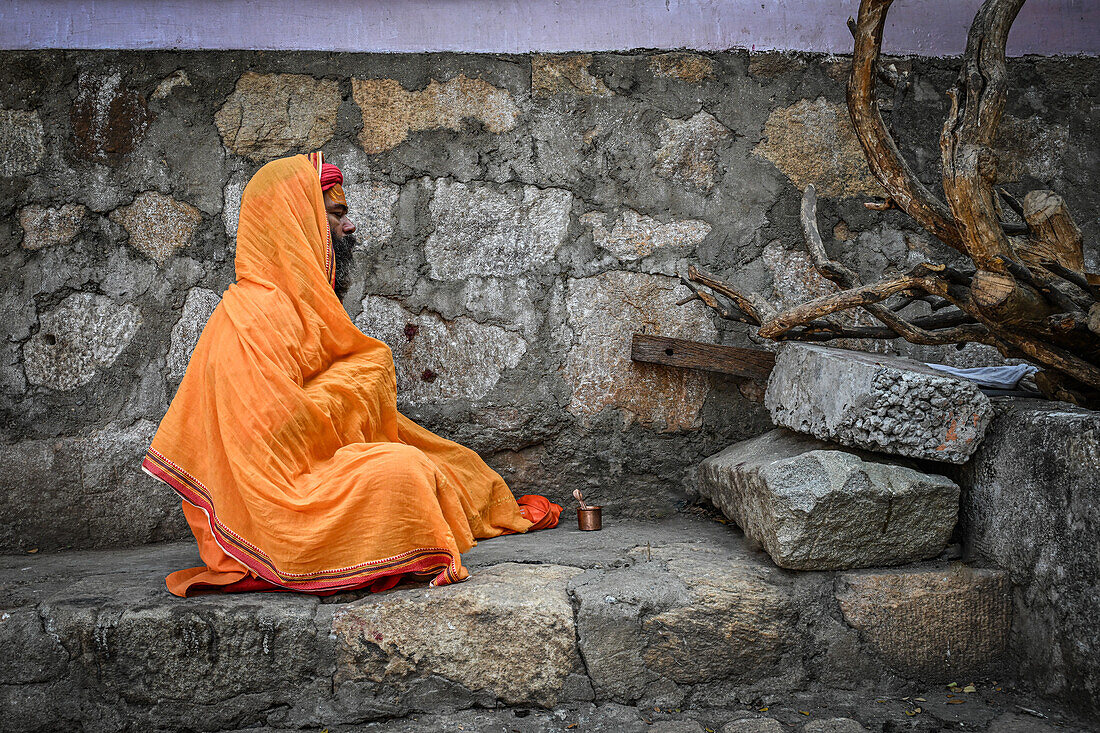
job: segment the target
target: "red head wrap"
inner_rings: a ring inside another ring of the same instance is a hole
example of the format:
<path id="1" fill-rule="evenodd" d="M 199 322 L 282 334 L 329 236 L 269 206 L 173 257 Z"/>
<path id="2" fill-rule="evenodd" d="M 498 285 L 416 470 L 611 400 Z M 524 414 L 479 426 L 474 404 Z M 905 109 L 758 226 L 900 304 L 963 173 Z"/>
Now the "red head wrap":
<path id="1" fill-rule="evenodd" d="M 323 163 L 320 175 L 320 182 L 322 191 L 328 191 L 332 199 L 337 203 L 345 205 L 345 197 L 342 188 L 343 176 L 341 171 L 337 166 L 327 163 Z"/>

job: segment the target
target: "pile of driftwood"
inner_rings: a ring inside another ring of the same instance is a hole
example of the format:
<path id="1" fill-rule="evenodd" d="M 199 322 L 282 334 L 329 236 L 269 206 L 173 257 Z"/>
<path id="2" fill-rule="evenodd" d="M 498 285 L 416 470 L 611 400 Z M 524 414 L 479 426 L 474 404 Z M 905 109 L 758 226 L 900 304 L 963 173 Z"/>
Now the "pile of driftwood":
<path id="1" fill-rule="evenodd" d="M 1007 100 L 1005 49 L 1008 32 L 1024 0 L 986 0 L 973 21 L 958 81 L 948 94 L 952 104 L 940 139 L 946 204 L 920 182 L 902 157 L 879 112 L 875 88 L 879 76 L 889 80 L 890 74 L 879 69 L 882 34 L 891 0 L 862 0 L 857 19 L 848 21 L 855 40 L 852 68 L 847 87 L 847 107 L 870 168 L 889 197 L 866 205 L 873 209 L 900 208 L 931 234 L 971 260 L 968 267 L 949 267 L 941 263 L 922 263 L 903 276 L 870 284 L 864 284 L 853 270 L 828 257 L 816 221 L 816 193 L 811 185 L 804 192 L 801 214 L 807 248 L 817 270 L 840 290 L 779 313 L 759 294 L 745 292 L 693 266 L 684 282 L 721 317 L 756 325 L 761 337 L 778 340 L 825 341 L 841 338 L 904 339 L 912 343 L 937 345 L 973 342 L 995 346 L 1004 356 L 1027 359 L 1042 368 L 1036 380 L 1046 395 L 1093 407 L 1100 407 L 1100 277 L 1085 272 L 1082 236 L 1062 199 L 1051 191 L 1031 191 L 1021 201 L 994 187 L 997 163 L 992 144 Z M 831 315 L 858 307 L 882 325 L 854 326 Z M 924 316 L 908 318 L 900 312 L 918 300 L 929 302 L 930 310 Z M 1003 205 L 1015 211 L 1023 223 L 1002 221 Z"/>

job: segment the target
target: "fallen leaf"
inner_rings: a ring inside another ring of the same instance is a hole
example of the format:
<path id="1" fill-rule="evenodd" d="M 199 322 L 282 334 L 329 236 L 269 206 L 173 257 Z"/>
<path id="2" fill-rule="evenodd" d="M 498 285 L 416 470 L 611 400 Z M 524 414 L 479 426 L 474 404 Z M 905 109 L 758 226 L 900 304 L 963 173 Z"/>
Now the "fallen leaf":
<path id="1" fill-rule="evenodd" d="M 966 693 L 974 693 L 977 691 L 975 686 L 972 684 L 963 688 L 963 692 Z"/>
<path id="2" fill-rule="evenodd" d="M 907 716 L 911 717 L 915 715 L 915 712 L 906 710 L 907 711 L 904 711 Z"/>
<path id="3" fill-rule="evenodd" d="M 914 708 L 914 710 L 915 713 L 920 713 L 922 712 L 922 708 L 918 707 Z"/>
<path id="4" fill-rule="evenodd" d="M 923 702 L 927 701 L 926 700 L 926 699 L 922 697 L 917 697 L 913 699 L 916 701 Z"/>
<path id="5" fill-rule="evenodd" d="M 574 723 L 567 726 L 566 725 L 566 729 L 572 729 L 576 727 L 578 723 Z"/>
<path id="6" fill-rule="evenodd" d="M 27 550 L 27 554 L 34 554 L 38 552 L 39 551 L 38 548 L 32 548 L 34 549 Z"/>
<path id="7" fill-rule="evenodd" d="M 957 687 L 957 683 L 953 682 L 949 683 L 947 685 L 948 688 L 953 688 Z"/>
<path id="8" fill-rule="evenodd" d="M 769 707 L 765 706 L 767 707 L 760 708 L 759 711 L 760 712 L 767 712 L 769 709 Z"/>
<path id="9" fill-rule="evenodd" d="M 947 704 L 963 704 L 965 701 L 961 699 L 952 699 L 947 701 Z"/>
<path id="10" fill-rule="evenodd" d="M 805 716 L 809 716 L 811 714 L 807 711 L 801 711 L 800 709 L 799 713 Z"/>

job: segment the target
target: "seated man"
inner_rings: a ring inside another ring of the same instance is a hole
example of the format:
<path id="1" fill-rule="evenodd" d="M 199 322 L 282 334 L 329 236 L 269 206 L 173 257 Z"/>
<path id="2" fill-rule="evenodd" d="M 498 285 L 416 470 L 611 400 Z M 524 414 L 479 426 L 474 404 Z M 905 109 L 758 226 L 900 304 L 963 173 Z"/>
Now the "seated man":
<path id="1" fill-rule="evenodd" d="M 353 232 L 337 168 L 323 164 L 320 153 L 276 160 L 262 167 L 243 192 L 236 248 L 236 283 L 230 286 L 202 333 L 183 380 L 143 462 L 143 469 L 180 493 L 204 566 L 172 573 L 167 580 L 169 591 L 180 596 L 211 590 L 285 589 L 318 593 L 363 587 L 384 591 L 406 576 L 423 577 L 440 586 L 468 577 L 459 557 L 479 539 L 556 525 L 561 508 L 536 495 L 516 500 L 502 479 L 471 450 L 435 435 L 397 412 L 395 371 L 390 348 L 355 328 L 333 289 L 347 249 L 332 247 Z"/>

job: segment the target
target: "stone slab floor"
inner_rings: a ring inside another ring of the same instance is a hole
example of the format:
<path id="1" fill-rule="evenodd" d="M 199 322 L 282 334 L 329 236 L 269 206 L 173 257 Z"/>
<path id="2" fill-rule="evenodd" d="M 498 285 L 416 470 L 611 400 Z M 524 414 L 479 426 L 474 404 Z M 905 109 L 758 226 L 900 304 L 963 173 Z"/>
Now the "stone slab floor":
<path id="1" fill-rule="evenodd" d="M 578 533 L 567 516 L 558 530 L 484 541 L 465 557 L 473 577 L 465 583 L 437 590 L 415 585 L 376 595 L 350 593 L 324 598 L 279 593 L 175 599 L 163 589 L 164 574 L 199 562 L 190 542 L 120 550 L 3 556 L 0 561 L 0 725 L 2 731 L 234 730 L 429 731 L 642 731 L 743 733 L 973 730 L 994 733 L 1097 730 L 1092 724 L 1015 688 L 1009 672 L 1003 574 L 944 559 L 890 571 L 795 572 L 778 569 L 734 528 L 703 514 L 683 514 L 659 523 L 608 521 L 603 532 Z"/>

